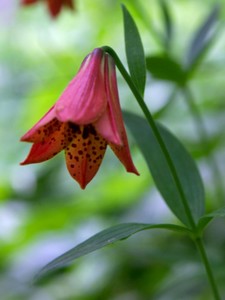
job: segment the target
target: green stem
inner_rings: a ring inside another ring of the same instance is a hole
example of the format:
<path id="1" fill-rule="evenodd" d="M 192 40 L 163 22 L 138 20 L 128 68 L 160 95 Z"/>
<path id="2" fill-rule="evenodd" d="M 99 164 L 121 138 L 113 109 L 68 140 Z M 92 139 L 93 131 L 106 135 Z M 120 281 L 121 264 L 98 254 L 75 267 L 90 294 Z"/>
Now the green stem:
<path id="1" fill-rule="evenodd" d="M 107 46 L 102 47 L 102 49 L 113 57 L 116 64 L 120 72 L 126 81 L 130 88 L 137 101 L 143 112 L 154 134 L 156 139 L 158 142 L 165 157 L 167 162 L 170 169 L 178 190 L 189 221 L 192 231 L 196 235 L 197 233 L 197 229 L 189 207 L 188 202 L 186 198 L 181 184 L 174 165 L 164 142 L 159 132 L 156 124 L 151 114 L 142 97 L 138 91 L 132 80 L 130 76 L 124 67 L 116 53 L 113 49 Z M 197 247 L 201 256 L 203 263 L 205 267 L 209 282 L 210 283 L 215 300 L 220 300 L 220 297 L 218 291 L 212 271 L 208 260 L 202 240 L 200 237 L 194 239 Z"/>
<path id="2" fill-rule="evenodd" d="M 156 124 L 150 112 L 138 90 L 134 84 L 130 76 L 124 67 L 116 53 L 111 47 L 106 46 L 102 47 L 102 50 L 110 54 L 113 58 L 120 72 L 126 81 L 130 88 L 137 101 L 143 112 L 146 117 L 147 120 L 164 155 L 169 167 L 175 183 L 176 183 L 177 189 L 179 193 L 190 225 L 193 232 L 196 232 L 196 225 L 193 218 L 188 202 L 185 195 L 174 165 L 166 146 L 160 134 Z"/>
<path id="3" fill-rule="evenodd" d="M 186 102 L 189 108 L 191 114 L 193 118 L 194 123 L 200 139 L 201 143 L 205 150 L 205 152 L 209 152 L 210 150 L 209 139 L 208 135 L 207 130 L 204 125 L 204 122 L 200 112 L 195 102 L 193 95 L 191 91 L 188 87 L 184 87 L 183 90 Z M 214 174 L 216 189 L 216 195 L 217 199 L 223 199 L 223 195 L 224 195 L 222 178 L 220 172 L 220 171 L 215 158 L 213 155 L 209 155 L 209 163 Z"/>
<path id="4" fill-rule="evenodd" d="M 201 238 L 196 238 L 195 241 L 196 246 L 198 249 L 201 256 L 202 261 L 205 267 L 206 272 L 208 277 L 208 280 L 211 286 L 211 287 L 214 297 L 215 300 L 219 300 L 221 299 L 219 294 L 218 289 L 216 284 L 215 279 L 213 275 L 211 267 L 209 263 L 207 255 L 204 247 L 203 242 Z"/>

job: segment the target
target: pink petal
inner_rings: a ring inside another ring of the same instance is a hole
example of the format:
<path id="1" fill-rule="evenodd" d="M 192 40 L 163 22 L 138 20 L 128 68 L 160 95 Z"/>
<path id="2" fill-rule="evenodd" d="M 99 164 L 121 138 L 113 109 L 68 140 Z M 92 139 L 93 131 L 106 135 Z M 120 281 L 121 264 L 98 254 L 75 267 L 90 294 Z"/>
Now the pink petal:
<path id="1" fill-rule="evenodd" d="M 102 136 L 108 141 L 106 142 L 111 142 L 118 145 L 122 145 L 123 142 L 122 141 L 119 133 L 115 125 L 116 125 L 111 118 L 112 115 L 110 109 L 109 105 L 107 105 L 107 107 L 105 111 L 99 120 L 93 124 L 94 126 L 101 136 Z"/>
<path id="2" fill-rule="evenodd" d="M 31 149 L 27 157 L 21 164 L 22 165 L 42 162 L 48 160 L 54 156 L 62 150 L 68 145 L 68 140 L 65 136 L 65 132 L 69 131 L 68 130 L 68 124 L 62 123 L 60 123 L 60 127 L 49 135 L 41 142 L 36 143 L 32 145 Z"/>
<path id="3" fill-rule="evenodd" d="M 95 126 L 97 131 L 108 141 L 111 148 L 120 161 L 122 162 L 128 172 L 131 172 L 139 175 L 139 174 L 133 163 L 131 156 L 126 133 L 123 120 L 122 113 L 120 105 L 119 98 L 117 83 L 115 66 L 114 62 L 111 56 L 107 55 L 106 59 L 105 74 L 106 88 L 107 98 L 108 104 L 107 109 L 103 116 L 96 122 Z"/>
<path id="4" fill-rule="evenodd" d="M 92 123 L 98 119 L 106 109 L 107 102 L 104 84 L 104 62 L 103 51 L 99 48 L 97 48 L 86 58 L 81 67 L 77 75 L 70 83 L 61 96 L 57 102 L 55 106 L 55 110 L 58 118 L 61 122 L 66 122 L 70 121 L 76 124 L 84 125 Z"/>
<path id="5" fill-rule="evenodd" d="M 91 125 L 86 126 L 80 126 L 81 131 L 76 133 L 73 140 L 70 144 L 66 149 L 66 161 L 68 170 L 73 178 L 79 183 L 83 190 L 89 182 L 90 182 L 97 172 L 104 156 L 107 145 L 106 141 L 100 136 L 99 136 Z"/>
<path id="6" fill-rule="evenodd" d="M 22 141 L 31 142 L 37 143 L 43 141 L 43 139 L 45 135 L 46 130 L 49 130 L 53 125 L 53 129 L 57 129 L 60 123 L 60 122 L 55 119 L 54 106 L 53 106 L 29 131 L 22 136 L 20 140 Z"/>
<path id="7" fill-rule="evenodd" d="M 96 130 L 109 142 L 118 145 L 122 146 L 122 141 L 121 136 L 125 130 L 123 124 L 122 114 L 120 106 L 118 90 L 116 78 L 116 72 L 114 63 L 111 57 L 107 54 L 105 54 L 105 66 L 104 70 L 105 80 L 105 86 L 107 98 L 107 107 L 105 111 L 101 117 L 96 121 L 95 126 Z"/>

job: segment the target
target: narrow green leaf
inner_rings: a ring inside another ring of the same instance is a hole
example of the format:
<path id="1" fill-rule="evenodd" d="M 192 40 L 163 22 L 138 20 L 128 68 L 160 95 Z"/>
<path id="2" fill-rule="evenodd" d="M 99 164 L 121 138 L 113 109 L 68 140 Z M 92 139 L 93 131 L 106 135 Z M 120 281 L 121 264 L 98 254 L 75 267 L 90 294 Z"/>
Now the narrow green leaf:
<path id="1" fill-rule="evenodd" d="M 208 224 L 210 222 L 214 219 L 217 218 L 221 218 L 225 217 L 225 207 L 223 207 L 221 208 L 216 210 L 210 213 L 206 214 L 200 218 L 198 225 L 198 228 L 201 230 L 203 230 Z"/>
<path id="2" fill-rule="evenodd" d="M 126 51 L 126 55 L 129 69 L 131 77 L 134 83 L 141 94 L 142 96 L 144 93 L 146 78 L 146 67 L 144 51 L 141 39 L 139 34 L 138 29 L 132 17 L 124 5 L 122 5 L 124 22 L 125 47 Z"/>
<path id="3" fill-rule="evenodd" d="M 182 69 L 181 65 L 179 64 L 169 56 L 161 55 L 151 55 L 153 56 L 148 56 L 146 59 L 147 70 L 151 73 L 153 77 L 160 80 L 171 81 L 176 83 L 179 85 L 184 85 L 185 81 L 186 78 L 185 73 Z"/>
<path id="4" fill-rule="evenodd" d="M 133 0 L 131 1 L 129 1 L 129 6 L 132 7 L 136 14 L 148 30 L 154 40 L 158 45 L 160 47 L 162 46 L 163 38 L 163 37 L 160 31 L 158 30 L 154 21 L 154 10 L 146 10 L 146 9 L 142 3 L 141 1 Z"/>
<path id="5" fill-rule="evenodd" d="M 162 11 L 164 23 L 165 29 L 165 40 L 164 42 L 166 50 L 168 51 L 168 48 L 170 48 L 172 38 L 173 28 L 172 20 L 168 6 L 168 5 L 165 0 L 161 0 L 160 2 L 160 6 Z"/>
<path id="6" fill-rule="evenodd" d="M 176 216 L 186 225 L 191 228 L 191 225 L 179 190 L 178 189 L 176 181 L 169 167 L 163 152 L 146 120 L 143 118 L 131 113 L 125 113 L 124 115 L 125 121 L 127 125 L 137 142 L 145 158 L 153 178 L 157 187 L 167 204 Z M 158 124 L 157 126 L 168 151 L 175 168 L 179 183 L 182 188 L 189 209 L 196 224 L 204 212 L 204 190 L 201 178 L 196 165 L 192 158 L 175 136 L 174 136 L 166 129 L 162 125 Z"/>
<path id="7" fill-rule="evenodd" d="M 220 7 L 217 3 L 213 8 L 209 15 L 207 17 L 203 22 L 194 35 L 187 53 L 186 62 L 187 68 L 190 69 L 196 62 L 201 55 L 201 54 L 205 49 L 207 46 L 209 42 L 213 37 L 214 36 L 214 32 L 213 30 L 215 25 L 218 18 Z"/>
<path id="8" fill-rule="evenodd" d="M 106 246 L 121 240 L 125 239 L 134 234 L 141 231 L 149 229 L 166 229 L 184 233 L 188 234 L 191 232 L 186 228 L 181 226 L 170 224 L 152 224 L 130 223 L 124 223 L 126 224 L 121 224 L 111 227 L 100 232 L 58 257 L 45 266 L 35 277 L 35 281 L 39 280 L 46 275 L 51 272 L 58 269 L 69 265 L 76 259 L 80 257 L 102 248 Z"/>

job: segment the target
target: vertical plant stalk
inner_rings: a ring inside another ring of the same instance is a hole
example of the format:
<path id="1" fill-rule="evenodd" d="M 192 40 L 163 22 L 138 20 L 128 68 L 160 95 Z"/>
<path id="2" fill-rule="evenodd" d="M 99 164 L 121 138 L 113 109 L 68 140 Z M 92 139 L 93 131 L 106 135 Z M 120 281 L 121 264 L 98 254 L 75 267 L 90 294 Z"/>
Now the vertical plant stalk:
<path id="1" fill-rule="evenodd" d="M 153 118 L 141 95 L 140 95 L 130 76 L 124 67 L 116 53 L 111 47 L 105 46 L 101 48 L 113 57 L 117 67 L 127 83 L 136 99 L 146 118 L 164 154 L 169 167 L 176 183 L 178 191 L 179 191 L 181 198 L 183 204 L 188 218 L 192 228 L 191 229 L 195 237 L 194 240 L 197 247 L 201 256 L 208 278 L 215 300 L 220 300 L 220 298 L 216 283 L 214 278 L 213 273 L 206 254 L 202 239 L 198 237 L 198 230 L 194 221 L 183 190 L 177 174 L 174 165 L 163 140 L 160 134 Z"/>
<path id="2" fill-rule="evenodd" d="M 204 122 L 196 104 L 195 103 L 194 98 L 190 90 L 187 86 L 183 88 L 183 92 L 185 97 L 186 102 L 188 106 L 194 122 L 197 131 L 202 144 L 206 151 L 209 149 L 209 139 L 208 135 L 207 130 L 204 125 Z M 213 172 L 215 178 L 214 182 L 216 186 L 216 196 L 218 200 L 223 199 L 224 195 L 223 184 L 221 174 L 217 163 L 215 157 L 211 154 L 208 161 Z"/>
<path id="3" fill-rule="evenodd" d="M 202 238 L 197 238 L 193 241 L 195 241 L 195 243 L 200 255 L 205 268 L 209 283 L 210 283 L 212 291 L 213 291 L 214 298 L 215 300 L 219 300 L 221 299 L 219 294 L 218 290 L 212 270 L 209 262 L 208 259 L 203 243 Z"/>
<path id="4" fill-rule="evenodd" d="M 149 125 L 153 132 L 157 141 L 158 141 L 160 147 L 164 155 L 170 169 L 172 175 L 176 184 L 177 188 L 181 198 L 182 203 L 184 207 L 190 225 L 193 232 L 196 232 L 197 228 L 190 209 L 188 205 L 188 202 L 183 191 L 182 186 L 171 158 L 166 146 L 159 132 L 155 122 L 150 112 L 138 90 L 134 84 L 130 76 L 124 67 L 116 53 L 111 47 L 105 46 L 101 48 L 106 52 L 110 54 L 113 58 L 120 72 L 126 81 L 130 88 L 137 101 L 145 116 L 149 124 Z"/>

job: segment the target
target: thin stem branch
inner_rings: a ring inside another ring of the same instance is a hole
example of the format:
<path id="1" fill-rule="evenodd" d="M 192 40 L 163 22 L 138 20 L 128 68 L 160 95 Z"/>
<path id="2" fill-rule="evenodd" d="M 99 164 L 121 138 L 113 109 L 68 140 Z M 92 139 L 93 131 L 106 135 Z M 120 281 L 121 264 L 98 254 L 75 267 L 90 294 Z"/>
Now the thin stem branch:
<path id="1" fill-rule="evenodd" d="M 175 183 L 176 183 L 177 189 L 180 195 L 189 223 L 193 232 L 196 232 L 196 225 L 194 220 L 189 206 L 180 181 L 174 165 L 166 146 L 160 134 L 156 124 L 150 112 L 138 90 L 134 84 L 130 76 L 124 67 L 116 53 L 111 47 L 105 46 L 101 48 L 106 52 L 110 54 L 113 58 L 120 72 L 126 81 L 130 88 L 137 101 L 145 116 L 155 136 L 164 155 L 169 167 Z"/>
<path id="2" fill-rule="evenodd" d="M 210 265 L 208 259 L 203 243 L 202 239 L 201 238 L 197 238 L 196 240 L 195 238 L 195 243 L 198 250 L 200 254 L 203 264 L 204 264 L 208 279 L 209 283 L 210 283 L 211 287 L 214 297 L 215 300 L 219 300 L 221 299 L 219 294 L 215 279 Z"/>

